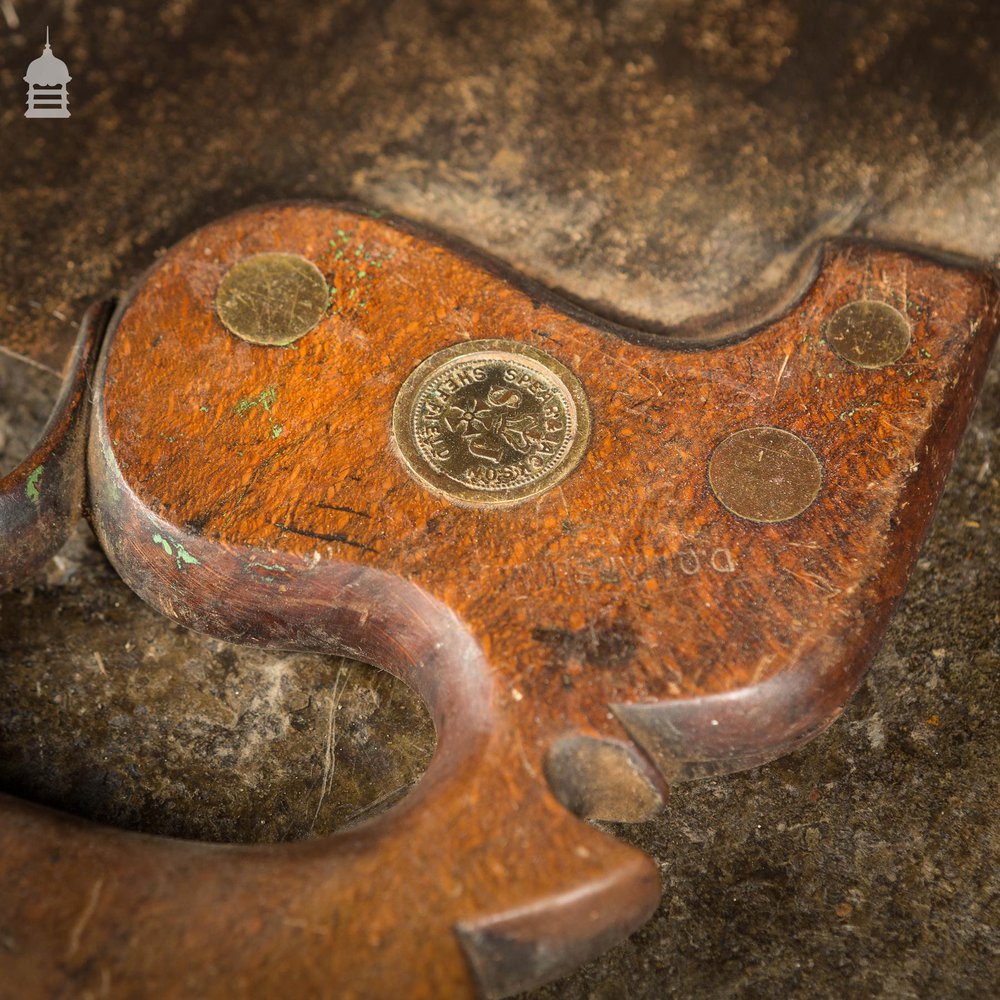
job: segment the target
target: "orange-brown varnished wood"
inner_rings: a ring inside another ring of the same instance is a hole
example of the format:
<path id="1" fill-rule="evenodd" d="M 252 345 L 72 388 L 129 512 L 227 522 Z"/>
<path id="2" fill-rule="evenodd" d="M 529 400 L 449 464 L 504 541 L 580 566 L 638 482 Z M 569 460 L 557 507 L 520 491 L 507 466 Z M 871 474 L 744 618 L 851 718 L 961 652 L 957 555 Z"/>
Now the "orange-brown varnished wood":
<path id="1" fill-rule="evenodd" d="M 38 994 L 96 987 L 104 975 L 155 996 L 261 994 L 277 990 L 341 996 L 504 994 L 563 971 L 638 925 L 656 903 L 657 875 L 649 860 L 570 815 L 559 800 L 622 815 L 673 779 L 754 764 L 800 743 L 834 718 L 867 666 L 925 532 L 995 336 L 997 296 L 991 277 L 874 246 L 831 244 L 809 293 L 787 316 L 735 342 L 703 351 L 684 350 L 588 320 L 497 269 L 402 224 L 335 207 L 310 204 L 255 209 L 200 230 L 162 257 L 133 293 L 106 347 L 90 444 L 89 474 L 94 524 L 113 563 L 143 598 L 194 629 L 264 646 L 344 651 L 394 670 L 423 693 L 438 727 L 439 749 L 427 776 L 407 800 L 371 824 L 322 841 L 268 848 L 206 847 L 104 830 L 8 801 L 0 812 L 0 884 L 14 902 L 8 919 L 22 931 L 14 961 Z M 576 374 L 590 403 L 592 436 L 579 467 L 553 489 L 518 506 L 473 510 L 428 491 L 408 474 L 392 442 L 392 405 L 407 374 L 440 348 L 481 338 L 514 340 L 546 352 Z M 214 294 L 225 271 L 248 254 L 278 249 L 315 262 L 333 289 L 330 310 L 317 328 L 287 348 L 260 347 L 231 336 L 215 315 Z M 707 481 L 710 455 L 730 432 L 763 424 L 793 432 L 810 446 L 823 468 L 819 495 L 800 516 L 774 525 L 743 520 L 721 506 Z M 898 362 L 874 371 L 852 366 L 824 343 L 824 320 L 859 298 L 888 302 L 908 318 L 912 343 Z M 603 752 L 580 751 L 574 733 L 599 742 Z M 90 907 L 85 928 L 74 935 L 79 910 Z"/>
<path id="2" fill-rule="evenodd" d="M 729 691 L 781 673 L 818 634 L 853 631 L 852 609 L 869 603 L 858 590 L 883 568 L 898 537 L 889 524 L 905 485 L 919 473 L 923 436 L 950 389 L 982 362 L 993 321 L 990 280 L 901 254 L 856 247 L 833 248 L 809 297 L 784 320 L 724 349 L 696 352 L 644 346 L 575 320 L 457 254 L 383 222 L 328 209 L 279 208 L 203 230 L 157 265 L 118 328 L 107 369 L 107 423 L 122 475 L 149 509 L 201 539 L 345 561 L 386 570 L 414 582 L 458 613 L 504 678 L 500 698 L 519 714 L 573 720 L 606 731 L 608 704 Z M 511 338 L 532 344 L 567 364 L 583 382 L 594 414 L 590 447 L 579 469 L 552 492 L 509 510 L 469 510 L 435 496 L 407 476 L 390 441 L 392 403 L 404 377 L 432 352 L 464 339 Z M 272 247 L 300 253 L 319 264 L 336 290 L 330 317 L 289 349 L 259 348 L 228 335 L 213 313 L 214 290 L 224 271 L 242 256 Z M 725 512 L 709 490 L 706 467 L 713 447 L 730 431 L 765 423 L 795 432 L 812 446 L 825 469 L 820 497 L 800 518 L 777 526 L 748 523 Z M 854 368 L 823 343 L 822 322 L 840 306 L 858 298 L 880 299 L 900 308 L 912 324 L 912 345 L 900 362 L 882 371 Z M 272 390 L 273 403 L 245 408 Z"/>

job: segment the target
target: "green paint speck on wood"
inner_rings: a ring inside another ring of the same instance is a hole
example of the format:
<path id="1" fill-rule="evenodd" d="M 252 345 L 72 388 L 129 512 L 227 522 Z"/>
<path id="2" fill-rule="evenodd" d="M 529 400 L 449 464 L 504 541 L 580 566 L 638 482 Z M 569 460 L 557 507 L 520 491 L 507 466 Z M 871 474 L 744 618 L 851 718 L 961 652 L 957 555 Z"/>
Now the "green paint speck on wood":
<path id="1" fill-rule="evenodd" d="M 182 545 L 176 543 L 178 569 L 182 568 L 182 564 L 199 565 L 200 563 L 198 559 L 190 554 Z"/>
<path id="2" fill-rule="evenodd" d="M 44 465 L 39 465 L 30 473 L 26 483 L 25 492 L 28 499 L 33 503 L 38 504 L 40 497 L 40 491 L 39 484 L 44 472 Z"/>
<path id="3" fill-rule="evenodd" d="M 259 405 L 267 412 L 270 412 L 276 401 L 277 392 L 275 386 L 269 386 L 262 391 L 257 397 L 247 397 L 239 401 L 235 408 L 237 412 L 240 416 L 244 416 L 253 408 Z"/>
<path id="4" fill-rule="evenodd" d="M 277 399 L 277 390 L 275 386 L 268 386 L 258 396 L 244 398 L 236 405 L 235 410 L 244 419 L 252 408 L 259 406 L 267 413 L 271 429 L 272 438 L 277 438 L 284 430 L 283 425 L 278 424 L 273 415 L 272 411 Z"/>
<path id="5" fill-rule="evenodd" d="M 152 536 L 152 541 L 163 548 L 164 552 L 168 555 L 172 555 L 172 547 L 169 541 L 159 534 L 157 533 Z"/>
<path id="6" fill-rule="evenodd" d="M 178 569 L 183 569 L 185 565 L 200 565 L 200 561 L 186 550 L 184 546 L 173 539 L 156 533 L 152 537 L 152 541 L 161 547 L 168 556 L 174 556 L 176 563 Z"/>

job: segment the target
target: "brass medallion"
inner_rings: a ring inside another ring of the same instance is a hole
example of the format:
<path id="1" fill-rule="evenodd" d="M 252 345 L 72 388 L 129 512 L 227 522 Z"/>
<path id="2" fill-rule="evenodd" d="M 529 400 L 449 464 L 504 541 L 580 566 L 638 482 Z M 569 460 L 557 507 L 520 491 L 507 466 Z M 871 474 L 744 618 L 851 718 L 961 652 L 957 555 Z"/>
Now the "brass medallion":
<path id="1" fill-rule="evenodd" d="M 731 512 L 748 520 L 764 523 L 780 522 L 796 517 L 809 507 L 818 495 L 822 482 L 822 467 L 811 447 L 795 434 L 775 427 L 761 426 L 737 431 L 722 440 L 714 450 L 709 463 L 709 483 L 718 500 Z"/>
<path id="2" fill-rule="evenodd" d="M 585 394 L 576 376 L 559 361 L 525 344 L 503 340 L 482 340 L 453 345 L 430 356 L 408 376 L 397 395 L 393 412 L 393 435 L 406 469 L 425 486 L 451 500 L 475 506 L 490 507 L 517 503 L 545 492 L 566 477 L 578 465 L 589 440 L 590 416 Z"/>
<path id="3" fill-rule="evenodd" d="M 896 361 L 906 353 L 911 341 L 909 324 L 905 316 L 889 304 L 878 301 L 856 301 L 843 306 L 834 313 L 826 325 L 825 336 L 832 349 L 843 359 L 856 366 L 871 369 L 884 367 Z"/>
<path id="4" fill-rule="evenodd" d="M 285 346 L 304 336 L 320 322 L 329 304 L 329 291 L 323 275 L 313 263 L 299 255 L 281 252 L 269 252 L 252 255 L 241 260 L 226 273 L 219 284 L 216 296 L 216 307 L 219 318 L 229 331 L 244 340 L 265 346 Z"/>

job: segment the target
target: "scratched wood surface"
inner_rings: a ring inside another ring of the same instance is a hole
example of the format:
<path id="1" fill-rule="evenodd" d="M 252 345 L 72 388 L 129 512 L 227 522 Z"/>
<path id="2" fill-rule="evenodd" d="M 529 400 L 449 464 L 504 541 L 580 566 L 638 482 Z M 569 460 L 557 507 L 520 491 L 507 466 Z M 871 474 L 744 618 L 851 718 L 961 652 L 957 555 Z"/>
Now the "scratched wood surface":
<path id="1" fill-rule="evenodd" d="M 164 996 L 296 989 L 339 995 L 506 993 L 560 973 L 637 926 L 656 903 L 658 879 L 652 862 L 574 817 L 639 818 L 657 807 L 670 781 L 754 764 L 799 744 L 832 720 L 861 678 L 915 557 L 977 388 L 996 331 L 997 293 L 990 277 L 871 245 L 830 244 L 809 293 L 786 317 L 723 347 L 695 352 L 591 322 L 486 263 L 399 223 L 328 205 L 273 206 L 232 217 L 194 234 L 156 262 L 119 315 L 99 371 L 89 458 L 92 517 L 107 552 L 127 582 L 152 604 L 196 630 L 274 647 L 341 651 L 398 672 L 427 699 L 440 745 L 427 775 L 409 798 L 370 825 L 315 843 L 265 848 L 209 847 L 108 831 L 8 800 L 0 813 L 0 881 L 15 903 L 2 918 L 18 929 L 17 971 L 37 994 L 97 988 L 104 975 Z M 439 348 L 486 337 L 520 341 L 556 358 L 581 380 L 592 413 L 591 441 L 578 468 L 551 491 L 513 508 L 470 510 L 429 491 L 408 475 L 391 442 L 392 405 L 406 375 Z M 215 290 L 228 268 L 249 254 L 277 250 L 300 254 L 319 266 L 334 293 L 319 327 L 286 349 L 251 345 L 228 334 L 215 313 Z M 734 516 L 713 495 L 706 472 L 714 447 L 733 431 L 764 424 L 792 431 L 811 446 L 823 468 L 819 496 L 799 517 L 760 525 Z M 837 308 L 860 299 L 888 302 L 910 321 L 911 344 L 899 361 L 875 371 L 851 366 L 824 342 L 824 323 Z"/>

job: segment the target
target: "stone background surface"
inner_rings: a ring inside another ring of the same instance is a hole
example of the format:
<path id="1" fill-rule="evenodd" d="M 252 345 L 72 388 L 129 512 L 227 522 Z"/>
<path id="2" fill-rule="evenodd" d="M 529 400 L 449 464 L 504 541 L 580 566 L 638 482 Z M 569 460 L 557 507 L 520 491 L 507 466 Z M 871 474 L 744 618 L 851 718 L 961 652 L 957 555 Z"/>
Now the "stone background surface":
<path id="1" fill-rule="evenodd" d="M 38 3 L 9 0 L 0 10 L 0 344 L 36 363 L 3 356 L 0 366 L 0 448 L 6 468 L 26 453 L 50 406 L 76 322 L 90 299 L 131 282 L 165 245 L 220 214 L 264 199 L 351 196 L 387 207 L 468 239 L 604 312 L 658 327 L 712 330 L 705 317 L 787 287 L 802 248 L 818 235 L 849 230 L 995 260 L 1000 244 L 998 119 L 1000 7 L 989 2 L 733 3 L 400 2 L 322 4 Z M 660 864 L 666 892 L 657 916 L 628 942 L 536 997 L 986 997 L 1000 985 L 1000 830 L 998 826 L 1000 663 L 1000 364 L 995 362 L 926 547 L 879 658 L 842 719 L 807 748 L 752 773 L 678 787 L 660 819 L 613 831 L 649 851 Z M 120 583 L 84 526 L 38 579 L 0 600 L 0 788 L 103 821 L 180 836 L 261 841 L 321 834 L 384 809 L 419 776 L 433 749 L 433 731 L 420 703 L 404 686 L 374 669 L 333 658 L 267 655 L 192 636 L 151 612 Z M 70 120 L 32 123 L 21 118 L 24 67 L 39 51 L 47 20 L 55 49 L 72 71 Z"/>
<path id="2" fill-rule="evenodd" d="M 0 263 L 0 341 L 58 368 L 83 308 L 110 288 L 129 284 L 160 250 L 211 219 L 254 203 L 291 198 L 354 199 L 399 213 L 461 237 L 606 314 L 696 337 L 749 324 L 799 290 L 814 241 L 846 231 L 995 261 L 1000 253 L 1000 57 L 1000 6 L 990 0 L 754 0 L 342 0 L 201 4 L 186 0 L 114 2 L 8 0 L 0 10 Z M 25 120 L 25 67 L 40 51 L 48 23 L 54 51 L 70 67 L 70 120 Z"/>

